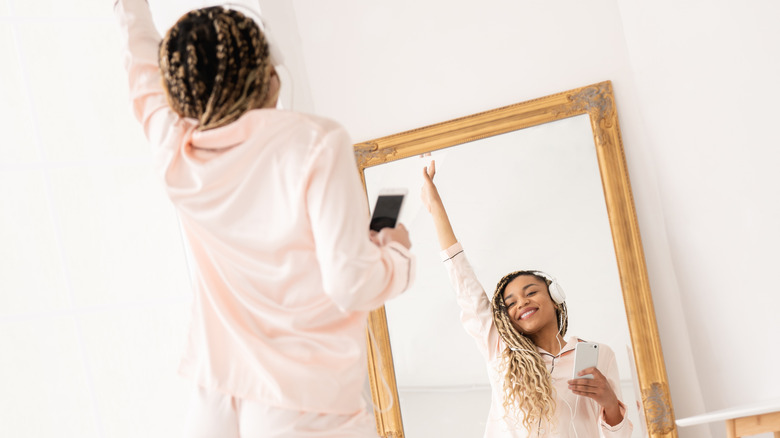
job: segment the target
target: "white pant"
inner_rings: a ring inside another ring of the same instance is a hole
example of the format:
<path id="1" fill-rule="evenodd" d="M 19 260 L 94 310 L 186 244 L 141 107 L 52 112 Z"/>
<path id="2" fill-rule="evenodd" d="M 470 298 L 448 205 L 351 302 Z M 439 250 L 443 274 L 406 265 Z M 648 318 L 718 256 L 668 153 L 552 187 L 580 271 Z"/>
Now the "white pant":
<path id="1" fill-rule="evenodd" d="M 377 437 L 376 427 L 373 415 L 367 411 L 362 411 L 349 415 L 324 414 L 313 412 L 295 411 L 269 406 L 249 400 L 239 399 L 220 392 L 207 390 L 197 386 L 191 400 L 184 438 L 356 438 Z"/>

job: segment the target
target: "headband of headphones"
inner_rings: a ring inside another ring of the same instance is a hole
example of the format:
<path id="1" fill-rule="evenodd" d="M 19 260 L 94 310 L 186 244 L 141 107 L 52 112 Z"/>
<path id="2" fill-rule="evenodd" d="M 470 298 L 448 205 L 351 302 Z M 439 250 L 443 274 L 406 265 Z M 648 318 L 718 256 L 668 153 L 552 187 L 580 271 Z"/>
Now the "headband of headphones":
<path id="1" fill-rule="evenodd" d="M 283 56 L 278 46 L 273 39 L 271 33 L 263 20 L 259 7 L 255 8 L 244 5 L 233 3 L 224 3 L 223 7 L 237 11 L 252 19 L 258 26 L 264 35 L 269 47 L 269 57 L 272 65 L 276 67 L 284 64 Z"/>

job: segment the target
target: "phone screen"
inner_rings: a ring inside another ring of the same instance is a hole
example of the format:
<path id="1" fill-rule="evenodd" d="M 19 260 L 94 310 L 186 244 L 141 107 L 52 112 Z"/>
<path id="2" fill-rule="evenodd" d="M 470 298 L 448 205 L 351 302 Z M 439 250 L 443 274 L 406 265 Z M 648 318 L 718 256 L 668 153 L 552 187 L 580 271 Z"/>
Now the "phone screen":
<path id="1" fill-rule="evenodd" d="M 383 228 L 388 227 L 392 228 L 395 227 L 403 200 L 404 195 L 378 195 L 377 202 L 370 223 L 370 230 L 379 231 Z"/>

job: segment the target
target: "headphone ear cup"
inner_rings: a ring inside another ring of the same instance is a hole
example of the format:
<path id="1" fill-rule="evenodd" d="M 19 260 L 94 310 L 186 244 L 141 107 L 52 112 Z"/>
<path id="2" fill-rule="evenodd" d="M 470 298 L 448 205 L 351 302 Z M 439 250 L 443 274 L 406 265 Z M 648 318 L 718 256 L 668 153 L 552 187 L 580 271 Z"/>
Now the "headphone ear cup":
<path id="1" fill-rule="evenodd" d="M 566 298 L 565 294 L 560 286 L 557 282 L 553 280 L 553 281 L 548 287 L 551 297 L 555 303 L 560 304 L 565 302 Z"/>
<path id="2" fill-rule="evenodd" d="M 560 304 L 565 302 L 566 298 L 565 294 L 560 286 L 554 278 L 545 273 L 541 271 L 532 271 L 537 275 L 539 275 L 549 281 L 548 289 L 551 297 L 556 304 Z"/>

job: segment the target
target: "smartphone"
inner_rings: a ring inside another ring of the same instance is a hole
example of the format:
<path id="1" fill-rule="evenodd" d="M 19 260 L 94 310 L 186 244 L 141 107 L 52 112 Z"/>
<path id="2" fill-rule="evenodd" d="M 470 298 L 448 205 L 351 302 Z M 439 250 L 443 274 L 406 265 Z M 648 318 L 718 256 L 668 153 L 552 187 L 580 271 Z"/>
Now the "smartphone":
<path id="1" fill-rule="evenodd" d="M 583 376 L 578 375 L 580 371 L 590 367 L 596 367 L 598 362 L 598 344 L 589 342 L 578 342 L 575 348 L 574 368 L 573 372 L 572 379 L 581 379 L 579 378 L 593 379 L 593 374 L 587 374 Z"/>
<path id="2" fill-rule="evenodd" d="M 395 227 L 403 205 L 406 194 L 406 189 L 383 189 L 378 195 L 373 211 L 370 224 L 370 229 L 377 232 L 386 227 L 394 228 Z"/>

